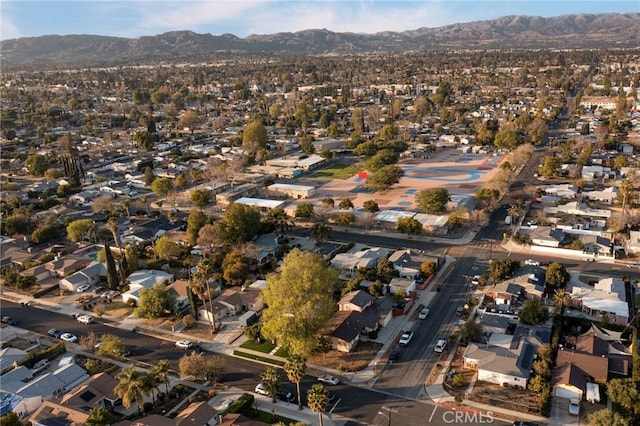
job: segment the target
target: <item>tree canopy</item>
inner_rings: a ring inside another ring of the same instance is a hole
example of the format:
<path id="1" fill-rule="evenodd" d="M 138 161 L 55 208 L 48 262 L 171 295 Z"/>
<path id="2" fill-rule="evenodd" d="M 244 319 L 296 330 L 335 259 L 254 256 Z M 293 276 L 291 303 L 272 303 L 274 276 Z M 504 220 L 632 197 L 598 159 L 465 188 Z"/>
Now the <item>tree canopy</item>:
<path id="1" fill-rule="evenodd" d="M 76 242 L 85 240 L 86 241 L 94 241 L 96 237 L 97 228 L 95 222 L 90 219 L 80 219 L 69 223 L 66 229 L 69 240 Z"/>
<path id="2" fill-rule="evenodd" d="M 134 315 L 139 318 L 147 318 L 149 319 L 165 317 L 171 315 L 175 308 L 175 299 L 172 293 L 168 292 L 165 285 L 161 283 L 155 283 L 151 289 L 143 288 L 140 291 L 140 295 L 138 305 L 134 312 Z"/>
<path id="3" fill-rule="evenodd" d="M 262 332 L 265 338 L 274 340 L 279 344 L 289 345 L 291 353 L 305 356 L 309 354 L 316 348 L 318 335 L 335 312 L 335 304 L 332 297 L 337 281 L 337 272 L 331 268 L 327 268 L 326 263 L 320 255 L 295 249 L 284 258 L 284 262 L 279 272 L 267 276 L 267 286 L 263 293 L 266 306 L 262 318 L 263 323 Z"/>
<path id="4" fill-rule="evenodd" d="M 545 277 L 546 283 L 550 286 L 555 289 L 559 289 L 564 288 L 566 284 L 569 280 L 570 276 L 565 267 L 562 263 L 556 262 L 551 262 L 547 268 Z"/>
<path id="5" fill-rule="evenodd" d="M 242 146 L 250 155 L 254 155 L 259 149 L 267 147 L 268 139 L 267 129 L 266 129 L 261 120 L 254 120 L 245 127 L 242 134 Z"/>
<path id="6" fill-rule="evenodd" d="M 227 207 L 225 212 L 220 221 L 216 223 L 218 229 L 221 237 L 227 244 L 233 244 L 248 241 L 260 232 L 261 224 L 261 217 L 259 212 L 253 207 L 241 204 L 233 203 Z"/>
<path id="7" fill-rule="evenodd" d="M 433 214 L 437 214 L 442 213 L 445 209 L 450 197 L 448 190 L 441 188 L 429 188 L 419 192 L 417 196 L 417 203 L 426 213 Z"/>
<path id="8" fill-rule="evenodd" d="M 395 184 L 399 182 L 401 177 L 404 175 L 404 171 L 397 165 L 386 165 L 369 174 L 366 181 L 367 187 L 375 191 L 385 191 Z"/>
<path id="9" fill-rule="evenodd" d="M 522 323 L 531 325 L 535 325 L 545 321 L 549 318 L 550 314 L 547 308 L 544 304 L 544 302 L 539 299 L 531 299 L 526 301 L 523 307 L 519 313 L 519 317 Z"/>

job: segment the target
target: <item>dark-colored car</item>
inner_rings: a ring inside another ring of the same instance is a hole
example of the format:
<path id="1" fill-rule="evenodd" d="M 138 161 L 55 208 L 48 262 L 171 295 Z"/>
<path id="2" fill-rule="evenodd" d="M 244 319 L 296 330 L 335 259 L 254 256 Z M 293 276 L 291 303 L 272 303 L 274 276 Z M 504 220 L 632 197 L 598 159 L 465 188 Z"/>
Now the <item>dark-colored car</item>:
<path id="1" fill-rule="evenodd" d="M 394 350 L 389 356 L 388 360 L 390 363 L 397 362 L 400 360 L 401 355 L 401 351 L 399 350 Z"/>
<path id="2" fill-rule="evenodd" d="M 1 320 L 2 322 L 3 323 L 11 325 L 17 325 L 18 323 L 19 322 L 15 319 L 9 316 L 3 316 Z"/>
<path id="3" fill-rule="evenodd" d="M 62 337 L 63 332 L 57 329 L 50 329 L 47 333 L 48 335 L 57 339 L 60 339 L 61 335 Z"/>
<path id="4" fill-rule="evenodd" d="M 290 402 L 294 402 L 295 398 L 292 392 L 289 391 L 285 389 L 280 389 L 277 391 L 277 395 L 278 399 L 283 401 Z"/>
<path id="5" fill-rule="evenodd" d="M 515 421 L 513 424 L 513 426 L 539 426 L 537 425 L 539 424 L 526 421 Z"/>

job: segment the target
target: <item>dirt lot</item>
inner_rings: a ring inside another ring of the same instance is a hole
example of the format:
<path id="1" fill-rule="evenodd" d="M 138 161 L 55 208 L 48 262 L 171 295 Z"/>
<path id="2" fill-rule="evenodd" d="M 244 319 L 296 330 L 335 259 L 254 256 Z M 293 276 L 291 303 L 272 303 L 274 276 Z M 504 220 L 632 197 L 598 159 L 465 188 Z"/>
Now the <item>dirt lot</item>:
<path id="1" fill-rule="evenodd" d="M 382 347 L 382 344 L 374 342 L 364 342 L 360 341 L 351 353 L 343 353 L 335 350 L 322 354 L 312 355 L 307 359 L 307 363 L 311 365 L 317 365 L 345 372 L 355 372 L 365 369 Z"/>

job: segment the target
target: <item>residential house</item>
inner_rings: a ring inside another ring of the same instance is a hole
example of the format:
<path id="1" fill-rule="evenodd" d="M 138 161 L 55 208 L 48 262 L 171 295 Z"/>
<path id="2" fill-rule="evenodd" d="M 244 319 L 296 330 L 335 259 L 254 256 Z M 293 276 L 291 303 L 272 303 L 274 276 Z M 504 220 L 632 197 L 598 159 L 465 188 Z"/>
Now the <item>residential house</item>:
<path id="1" fill-rule="evenodd" d="M 333 348 L 339 351 L 348 353 L 356 346 L 359 340 L 361 332 L 363 328 L 361 312 L 356 311 L 347 310 L 343 311 L 338 311 L 329 322 L 324 333 L 329 339 Z"/>
<path id="2" fill-rule="evenodd" d="M 175 417 L 175 426 L 190 426 L 194 425 L 213 426 L 219 422 L 220 418 L 220 414 L 209 405 L 207 401 L 200 401 L 202 402 L 193 403 L 188 406 Z"/>
<path id="3" fill-rule="evenodd" d="M 417 283 L 415 279 L 405 278 L 399 277 L 395 277 L 391 279 L 388 288 L 390 294 L 394 295 L 400 291 L 404 292 L 405 296 L 408 296 L 415 292 L 417 288 Z"/>
<path id="4" fill-rule="evenodd" d="M 470 343 L 463 356 L 465 367 L 477 369 L 477 379 L 501 385 L 508 385 L 526 388 L 530 375 L 531 369 L 537 350 L 551 338 L 549 330 L 542 328 L 519 325 L 515 330 L 513 336 L 505 334 L 491 334 L 488 338 L 487 344 Z"/>
<path id="5" fill-rule="evenodd" d="M 206 303 L 198 312 L 200 316 L 205 319 L 221 318 L 241 315 L 245 312 L 249 311 L 260 312 L 264 307 L 262 292 L 260 288 L 250 286 L 245 288 L 236 287 L 225 290 L 213 300 L 213 312 L 210 312 L 209 306 Z"/>
<path id="6" fill-rule="evenodd" d="M 559 247 L 561 243 L 565 240 L 565 234 L 562 229 L 554 228 L 547 226 L 538 226 L 530 231 L 529 236 L 533 245 L 543 246 L 548 247 Z"/>
<path id="7" fill-rule="evenodd" d="M 190 303 L 189 294 L 189 281 L 185 280 L 177 280 L 167 286 L 166 289 L 169 293 L 173 295 L 175 302 L 175 307 L 177 312 L 181 312 L 189 307 Z"/>
<path id="8" fill-rule="evenodd" d="M 0 349 L 0 374 L 13 367 L 15 363 L 20 364 L 27 356 L 29 353 L 21 349 L 15 348 L 9 346 L 2 349 Z"/>
<path id="9" fill-rule="evenodd" d="M 594 201 L 597 201 L 611 205 L 615 203 L 619 195 L 619 191 L 618 187 L 614 186 L 610 186 L 602 190 L 584 191 L 582 192 L 583 199 Z"/>
<path id="10" fill-rule="evenodd" d="M 529 266 L 527 265 L 520 268 L 519 272 L 510 281 L 521 287 L 523 291 L 522 295 L 529 299 L 535 298 L 538 299 L 543 299 L 545 292 L 546 271 L 544 269 L 537 266 Z"/>
<path id="11" fill-rule="evenodd" d="M 51 401 L 44 401 L 40 407 L 28 418 L 32 426 L 49 426 L 53 425 L 76 426 L 84 426 L 86 423 L 88 418 L 88 414 L 75 409 L 61 405 Z"/>
<path id="12" fill-rule="evenodd" d="M 591 253 L 597 255 L 609 256 L 613 256 L 613 244 L 611 239 L 602 236 L 596 235 L 580 235 L 580 240 L 584 243 L 583 252 L 586 253 Z"/>
<path id="13" fill-rule="evenodd" d="M 268 186 L 267 188 L 270 193 L 281 195 L 291 198 L 298 199 L 305 199 L 310 197 L 315 194 L 315 187 L 311 186 L 298 185 L 277 183 Z"/>
<path id="14" fill-rule="evenodd" d="M 633 254 L 636 253 L 640 253 L 640 231 L 630 231 L 630 237 L 626 243 L 626 247 L 627 253 Z"/>
<path id="15" fill-rule="evenodd" d="M 628 324 L 630 318 L 629 314 L 630 310 L 626 295 L 625 286 L 624 282 L 618 278 L 605 278 L 598 281 L 593 287 L 587 286 L 584 287 L 574 286 L 571 291 L 571 299 L 570 306 L 595 319 L 600 320 L 605 316 L 609 322 L 625 325 Z"/>
<path id="16" fill-rule="evenodd" d="M 420 268 L 424 262 L 433 261 L 437 267 L 441 267 L 442 259 L 439 257 L 427 255 L 420 251 L 409 249 L 402 249 L 396 251 L 389 256 L 389 260 L 393 265 L 394 269 L 399 272 L 399 276 L 416 280 L 420 278 L 422 274 Z"/>
<path id="17" fill-rule="evenodd" d="M 379 261 L 385 258 L 390 254 L 388 249 L 377 247 L 372 248 L 364 247 L 357 250 L 352 250 L 346 253 L 338 253 L 331 261 L 331 266 L 339 271 L 341 276 L 346 279 L 350 279 L 354 277 L 358 269 L 363 268 L 368 269 L 372 269 L 376 267 Z"/>
<path id="18" fill-rule="evenodd" d="M 0 390 L 0 417 L 12 412 L 17 415 L 19 419 L 22 419 L 30 413 L 36 411 L 43 402 L 39 396 L 26 398 L 17 394 Z"/>
<path id="19" fill-rule="evenodd" d="M 93 261 L 86 266 L 86 267 L 75 273 L 70 275 L 67 277 L 60 280 L 59 285 L 60 289 L 75 292 L 79 286 L 87 284 L 94 285 L 98 283 L 102 278 L 106 277 L 107 273 L 105 265 L 100 262 Z"/>
<path id="20" fill-rule="evenodd" d="M 544 193 L 548 195 L 552 195 L 556 196 L 560 198 L 569 199 L 575 199 L 579 191 L 579 187 L 575 185 L 571 184 L 560 184 L 548 186 L 543 188 Z"/>
<path id="21" fill-rule="evenodd" d="M 123 303 L 128 304 L 137 305 L 139 301 L 140 291 L 143 288 L 151 289 L 156 284 L 160 284 L 168 285 L 174 282 L 174 275 L 161 270 L 152 270 L 142 269 L 130 274 L 126 279 L 129 284 L 129 290 L 122 294 Z"/>
<path id="22" fill-rule="evenodd" d="M 604 384 L 613 378 L 625 377 L 629 374 L 631 358 L 629 354 L 622 354 L 613 347 L 614 341 L 607 341 L 595 326 L 585 334 L 579 336 L 572 342 L 568 342 L 568 347 L 563 347 L 558 351 L 552 381 L 554 396 L 569 399 L 575 398 L 580 400 L 584 399 L 587 392 L 587 384 L 592 382 Z"/>

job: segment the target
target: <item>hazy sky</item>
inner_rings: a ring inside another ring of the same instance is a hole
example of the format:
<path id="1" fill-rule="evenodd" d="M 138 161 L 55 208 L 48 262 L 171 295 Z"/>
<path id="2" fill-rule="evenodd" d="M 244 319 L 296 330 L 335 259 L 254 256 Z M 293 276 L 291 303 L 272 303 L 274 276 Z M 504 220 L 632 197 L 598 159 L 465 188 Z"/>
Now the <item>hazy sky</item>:
<path id="1" fill-rule="evenodd" d="M 90 34 L 133 38 L 146 35 L 154 35 L 173 30 L 189 30 L 199 33 L 223 34 L 230 33 L 243 37 L 249 35 L 322 28 L 339 32 L 373 33 L 383 31 L 400 31 L 428 27 L 437 27 L 454 23 L 493 19 L 508 15 L 552 16 L 581 13 L 640 13 L 640 0 L 616 1 L 612 0 L 500 1 L 470 0 L 428 0 L 420 1 L 398 0 L 389 1 L 375 0 L 310 1 L 244 0 L 136 0 L 121 1 L 89 0 L 66 1 L 58 0 L 0 0 L 0 38 L 4 40 L 12 38 L 45 35 Z"/>

